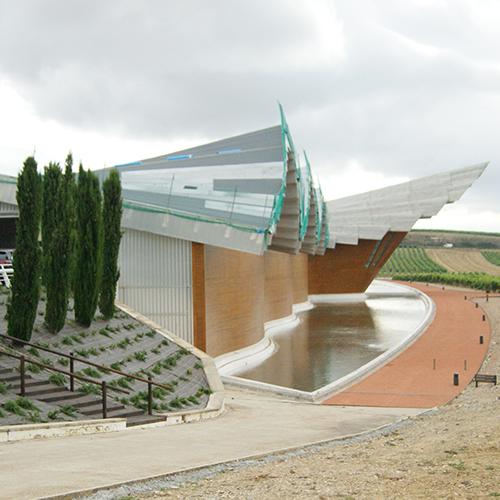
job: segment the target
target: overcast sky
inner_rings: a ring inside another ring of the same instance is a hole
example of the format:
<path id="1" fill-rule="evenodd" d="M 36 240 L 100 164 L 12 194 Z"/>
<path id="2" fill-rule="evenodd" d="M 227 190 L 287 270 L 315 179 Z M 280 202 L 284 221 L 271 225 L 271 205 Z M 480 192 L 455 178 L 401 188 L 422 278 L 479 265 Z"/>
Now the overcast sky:
<path id="1" fill-rule="evenodd" d="M 439 216 L 418 226 L 500 231 L 500 2 L 496 0 L 403 1 L 397 0 L 292 0 L 171 1 L 111 0 L 0 0 L 0 173 L 16 174 L 24 158 L 34 151 L 41 167 L 50 160 L 62 161 L 70 148 L 86 167 L 95 168 L 141 159 L 279 123 L 277 100 L 283 104 L 296 146 L 306 149 L 328 199 L 489 160 L 489 168 L 458 204 L 447 206 Z"/>

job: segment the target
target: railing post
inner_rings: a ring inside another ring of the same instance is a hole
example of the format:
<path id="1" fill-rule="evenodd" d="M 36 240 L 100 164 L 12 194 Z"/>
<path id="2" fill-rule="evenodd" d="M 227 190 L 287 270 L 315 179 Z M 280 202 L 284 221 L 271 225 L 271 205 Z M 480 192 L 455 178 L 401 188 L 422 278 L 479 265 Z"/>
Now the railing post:
<path id="1" fill-rule="evenodd" d="M 20 395 L 23 396 L 25 395 L 25 360 L 24 356 L 21 356 L 20 359 Z"/>
<path id="2" fill-rule="evenodd" d="M 102 395 L 102 411 L 103 419 L 107 419 L 107 390 L 106 381 L 102 381 L 101 385 Z"/>
<path id="3" fill-rule="evenodd" d="M 153 401 L 152 390 L 152 378 L 150 374 L 148 377 L 148 415 L 152 415 L 152 406 Z"/>
<path id="4" fill-rule="evenodd" d="M 69 353 L 70 357 L 70 390 L 72 392 L 74 392 L 74 376 L 73 378 L 74 370 L 74 361 L 73 352 L 71 352 Z"/>

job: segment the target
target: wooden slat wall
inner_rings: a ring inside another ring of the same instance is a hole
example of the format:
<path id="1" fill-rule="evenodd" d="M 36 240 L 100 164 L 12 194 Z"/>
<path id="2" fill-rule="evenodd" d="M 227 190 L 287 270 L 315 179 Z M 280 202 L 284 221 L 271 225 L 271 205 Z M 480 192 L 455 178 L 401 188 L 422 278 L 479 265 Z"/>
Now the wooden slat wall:
<path id="1" fill-rule="evenodd" d="M 377 275 L 380 269 L 398 246 L 407 233 L 403 232 L 388 232 L 378 246 L 374 256 L 371 255 L 378 242 L 377 240 L 359 240 L 358 245 L 351 245 L 339 244 L 333 249 L 328 249 L 324 256 L 309 256 L 309 267 L 308 272 L 309 294 L 359 293 L 363 293 Z M 365 266 L 370 260 L 372 256 L 371 262 L 376 265 Z"/>
<path id="2" fill-rule="evenodd" d="M 264 333 L 264 323 L 290 315 L 294 301 L 301 302 L 307 300 L 307 255 L 292 256 L 288 254 L 277 252 L 267 252 L 263 257 L 205 245 L 205 286 L 204 290 L 205 298 L 206 338 L 205 349 L 210 355 L 215 356 L 254 344 L 262 338 Z M 197 253 L 193 249 L 193 257 Z"/>

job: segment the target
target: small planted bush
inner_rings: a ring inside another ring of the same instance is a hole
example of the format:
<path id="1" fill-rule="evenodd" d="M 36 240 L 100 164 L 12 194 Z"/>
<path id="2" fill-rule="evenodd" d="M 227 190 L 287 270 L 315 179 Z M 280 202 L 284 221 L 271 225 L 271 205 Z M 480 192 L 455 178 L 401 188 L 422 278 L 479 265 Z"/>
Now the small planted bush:
<path id="1" fill-rule="evenodd" d="M 68 358 L 63 357 L 59 357 L 57 360 L 57 363 L 64 367 L 68 366 L 69 365 L 69 361 Z"/>
<path id="2" fill-rule="evenodd" d="M 76 413 L 76 409 L 73 406 L 69 405 L 64 405 L 60 407 L 60 412 L 67 416 L 72 417 L 74 417 Z"/>
<path id="3" fill-rule="evenodd" d="M 142 362 L 145 362 L 147 358 L 147 353 L 144 351 L 139 351 L 135 353 L 134 352 L 134 356 L 135 360 Z"/>
<path id="4" fill-rule="evenodd" d="M 85 367 L 81 372 L 85 375 L 92 378 L 101 378 L 102 376 L 100 372 L 94 368 L 92 367 Z"/>
<path id="5" fill-rule="evenodd" d="M 59 373 L 54 373 L 49 376 L 49 382 L 53 384 L 61 387 L 66 385 L 66 378 L 63 374 Z"/>
<path id="6" fill-rule="evenodd" d="M 38 349 L 37 349 L 34 347 L 30 347 L 27 351 L 28 353 L 36 357 L 39 357 L 40 355 Z"/>
<path id="7" fill-rule="evenodd" d="M 9 387 L 9 385 L 3 382 L 0 382 L 0 394 L 5 394 L 7 391 Z"/>
<path id="8" fill-rule="evenodd" d="M 128 337 L 120 341 L 117 345 L 122 349 L 126 349 L 131 343 L 130 339 Z"/>
<path id="9" fill-rule="evenodd" d="M 37 365 L 30 363 L 29 362 L 26 366 L 26 371 L 28 371 L 32 373 L 37 374 L 41 372 L 41 368 Z"/>
<path id="10" fill-rule="evenodd" d="M 91 394 L 98 395 L 101 393 L 99 386 L 89 383 L 84 383 L 86 384 L 82 384 L 78 389 L 78 392 L 80 392 L 87 395 Z"/>
<path id="11" fill-rule="evenodd" d="M 64 336 L 62 340 L 62 344 L 69 346 L 73 345 L 74 343 L 71 337 L 67 336 Z"/>
<path id="12" fill-rule="evenodd" d="M 52 410 L 48 412 L 47 416 L 49 420 L 55 420 L 58 418 L 60 411 L 56 409 L 57 410 Z"/>
<path id="13" fill-rule="evenodd" d="M 108 338 L 111 338 L 111 334 L 105 329 L 103 328 L 99 330 L 99 334 L 104 336 Z"/>
<path id="14" fill-rule="evenodd" d="M 10 413 L 20 416 L 26 416 L 26 412 L 19 406 L 15 400 L 8 400 L 3 403 L 3 408 Z"/>
<path id="15" fill-rule="evenodd" d="M 117 385 L 122 388 L 131 390 L 132 388 L 130 384 L 131 379 L 127 377 L 122 377 L 118 379 L 117 380 Z"/>
<path id="16" fill-rule="evenodd" d="M 39 410 L 33 402 L 29 399 L 25 397 L 21 396 L 16 399 L 16 401 L 17 405 L 21 408 L 25 410 L 35 411 L 38 412 Z"/>

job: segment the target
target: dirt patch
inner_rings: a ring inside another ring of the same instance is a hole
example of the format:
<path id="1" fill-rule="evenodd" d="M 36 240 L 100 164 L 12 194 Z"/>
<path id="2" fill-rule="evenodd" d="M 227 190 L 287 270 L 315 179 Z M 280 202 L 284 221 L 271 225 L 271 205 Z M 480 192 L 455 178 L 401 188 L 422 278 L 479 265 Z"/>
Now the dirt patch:
<path id="1" fill-rule="evenodd" d="M 428 256 L 437 263 L 452 272 L 480 272 L 489 274 L 495 276 L 500 276 L 500 267 L 493 264 L 485 259 L 481 252 L 477 250 L 440 249 L 426 249 Z"/>
<path id="2" fill-rule="evenodd" d="M 485 385 L 476 388 L 471 384 L 454 400 L 433 413 L 411 419 L 410 424 L 367 441 L 336 445 L 307 453 L 300 457 L 283 458 L 271 463 L 263 463 L 236 470 L 226 469 L 205 479 L 134 498 L 243 498 L 251 499 L 272 498 L 450 498 L 484 498 L 500 496 L 500 487 L 498 481 L 500 465 L 500 386 Z M 482 373 L 500 373 L 500 299 L 496 298 L 485 304 L 483 299 L 478 300 L 487 312 L 492 328 L 492 339 L 489 352 L 481 370 Z"/>

